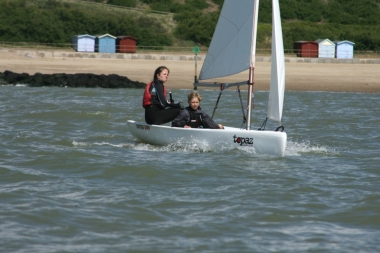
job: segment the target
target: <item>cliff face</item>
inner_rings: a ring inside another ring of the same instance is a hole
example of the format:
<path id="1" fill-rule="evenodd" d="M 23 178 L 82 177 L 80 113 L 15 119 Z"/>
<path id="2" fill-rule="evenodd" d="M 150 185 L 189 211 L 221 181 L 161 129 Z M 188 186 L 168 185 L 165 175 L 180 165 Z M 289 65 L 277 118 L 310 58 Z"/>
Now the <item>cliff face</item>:
<path id="1" fill-rule="evenodd" d="M 45 74 L 37 73 L 33 75 L 30 75 L 26 73 L 17 73 L 7 70 L 2 73 L 0 71 L 0 84 L 26 84 L 31 87 L 53 86 L 60 87 L 76 87 L 99 88 L 144 88 L 147 84 L 137 81 L 133 81 L 126 77 L 120 76 L 115 74 L 105 75 L 99 75 L 86 73 L 72 74 L 59 73 L 55 74 Z"/>

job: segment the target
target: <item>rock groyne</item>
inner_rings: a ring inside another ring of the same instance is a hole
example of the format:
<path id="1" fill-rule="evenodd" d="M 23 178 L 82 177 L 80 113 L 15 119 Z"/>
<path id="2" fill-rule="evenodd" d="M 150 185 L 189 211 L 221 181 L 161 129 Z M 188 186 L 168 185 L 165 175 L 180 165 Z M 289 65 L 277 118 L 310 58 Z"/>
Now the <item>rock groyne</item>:
<path id="1" fill-rule="evenodd" d="M 0 84 L 6 85 L 9 84 L 15 85 L 18 84 L 25 84 L 31 87 L 53 86 L 58 87 L 74 87 L 97 88 L 144 88 L 147 84 L 137 81 L 133 81 L 126 77 L 114 74 L 104 75 L 105 74 L 99 75 L 88 73 L 67 74 L 63 73 L 49 74 L 35 73 L 34 75 L 30 75 L 27 73 L 17 73 L 7 70 L 2 73 L 0 71 Z"/>

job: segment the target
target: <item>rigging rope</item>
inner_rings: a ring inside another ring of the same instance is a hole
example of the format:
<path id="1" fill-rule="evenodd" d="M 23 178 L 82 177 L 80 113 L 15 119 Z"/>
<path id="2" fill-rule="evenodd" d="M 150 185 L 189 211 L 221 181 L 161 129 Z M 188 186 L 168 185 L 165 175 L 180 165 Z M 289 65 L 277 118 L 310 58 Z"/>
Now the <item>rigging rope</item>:
<path id="1" fill-rule="evenodd" d="M 268 118 L 266 116 L 266 118 L 262 125 L 258 130 L 260 130 L 264 131 L 265 129 Z"/>
<path id="2" fill-rule="evenodd" d="M 243 121 L 241 127 L 242 129 L 243 127 L 243 125 L 246 124 L 246 117 L 244 108 L 243 104 L 240 90 L 240 86 L 237 86 L 237 88 L 239 96 L 241 106 L 243 115 Z"/>
<path id="3" fill-rule="evenodd" d="M 218 103 L 222 94 L 222 92 L 224 89 L 224 88 L 223 84 L 220 84 L 220 88 L 221 90 L 218 97 L 217 101 L 212 114 L 211 119 L 213 119 L 214 114 L 217 108 Z"/>
<path id="4" fill-rule="evenodd" d="M 237 87 L 237 89 L 241 106 L 243 117 L 243 119 L 241 127 L 242 129 L 244 125 L 245 124 L 247 123 L 247 119 L 246 116 L 242 99 L 240 88 L 239 84 Z M 214 115 L 218 105 L 220 99 L 223 91 L 225 87 L 224 88 L 224 84 L 221 83 L 220 86 L 220 92 L 218 97 L 212 114 L 211 119 L 213 119 Z M 264 128 L 265 130 L 265 126 L 264 124 Z M 266 124 L 266 121 L 265 122 Z M 261 128 L 260 129 L 261 131 Z"/>

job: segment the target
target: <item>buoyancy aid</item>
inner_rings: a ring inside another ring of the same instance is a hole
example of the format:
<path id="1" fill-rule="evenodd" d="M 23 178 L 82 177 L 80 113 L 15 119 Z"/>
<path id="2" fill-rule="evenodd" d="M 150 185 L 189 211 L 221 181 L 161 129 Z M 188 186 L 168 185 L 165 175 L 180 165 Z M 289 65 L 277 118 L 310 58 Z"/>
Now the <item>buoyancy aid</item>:
<path id="1" fill-rule="evenodd" d="M 161 105 L 159 100 L 157 96 L 158 96 L 155 88 L 154 81 L 148 83 L 145 88 L 143 98 L 142 106 L 145 108 L 149 107 L 151 105 Z M 163 88 L 165 99 L 166 97 L 166 88 L 163 84 Z"/>
<path id="2" fill-rule="evenodd" d="M 201 115 L 202 114 L 198 114 L 194 111 L 190 109 L 186 108 L 186 109 L 189 113 L 190 117 L 190 121 L 186 124 L 192 128 L 196 128 L 203 127 L 203 121 Z"/>

